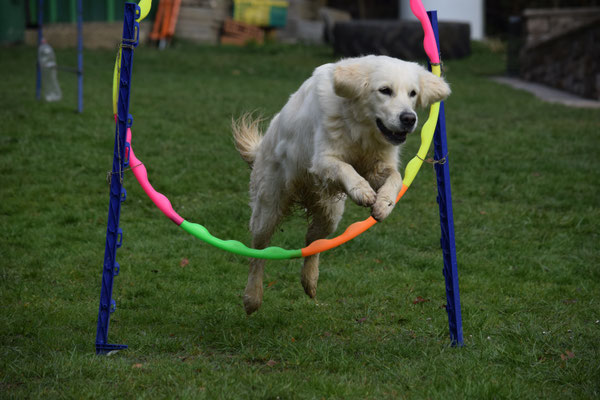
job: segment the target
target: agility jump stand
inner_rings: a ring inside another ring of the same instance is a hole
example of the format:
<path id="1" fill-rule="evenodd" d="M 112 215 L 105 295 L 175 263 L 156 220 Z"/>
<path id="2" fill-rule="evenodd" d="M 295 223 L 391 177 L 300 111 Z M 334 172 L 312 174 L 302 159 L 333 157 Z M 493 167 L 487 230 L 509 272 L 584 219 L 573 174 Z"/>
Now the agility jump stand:
<path id="1" fill-rule="evenodd" d="M 57 66 L 57 69 L 77 74 L 78 91 L 77 110 L 81 114 L 83 111 L 83 39 L 82 35 L 83 31 L 83 13 L 82 0 L 77 0 L 76 6 L 77 34 L 77 68 Z M 38 11 L 37 15 L 38 23 L 38 49 L 41 44 L 43 39 L 43 14 L 44 0 L 38 0 Z M 41 69 L 38 60 L 36 63 L 36 99 L 40 101 L 41 95 Z"/>
<path id="2" fill-rule="evenodd" d="M 116 310 L 116 304 L 112 298 L 113 280 L 119 272 L 119 265 L 116 260 L 117 249 L 122 245 L 123 233 L 119 226 L 121 203 L 126 199 L 126 192 L 123 186 L 123 171 L 129 164 L 129 155 L 133 153 L 126 140 L 127 130 L 131 126 L 133 119 L 129 112 L 129 106 L 134 48 L 138 45 L 139 25 L 136 21 L 141 9 L 135 3 L 126 3 L 121 50 L 118 97 L 113 164 L 110 183 L 110 199 L 103 272 L 96 341 L 96 354 L 106 354 L 112 351 L 126 349 L 126 345 L 108 344 L 108 333 L 110 314 Z M 454 233 L 450 180 L 445 124 L 444 105 L 442 101 L 434 134 L 435 167 L 437 178 L 439 207 L 441 227 L 441 243 L 444 264 L 443 273 L 445 278 L 447 302 L 446 309 L 448 316 L 451 342 L 453 346 L 463 346 L 462 324 Z M 429 12 L 429 16 L 439 51 L 437 12 Z"/>
<path id="3" fill-rule="evenodd" d="M 136 21 L 136 17 L 140 12 L 140 8 L 134 3 L 126 3 L 121 48 L 120 74 L 118 98 L 118 111 L 116 122 L 113 164 L 110 182 L 110 198 L 107 229 L 101 291 L 96 340 L 96 354 L 106 354 L 112 351 L 125 349 L 128 345 L 114 344 L 108 344 L 108 333 L 110 316 L 116 309 L 116 303 L 112 298 L 113 280 L 119 273 L 120 266 L 116 260 L 117 249 L 122 246 L 123 234 L 119 224 L 121 204 L 126 198 L 126 191 L 123 185 L 124 171 L 129 165 L 128 156 L 129 152 L 126 148 L 126 131 L 132 125 L 133 119 L 129 112 L 133 57 L 134 48 L 138 45 L 139 37 L 139 25 Z"/>
<path id="4" fill-rule="evenodd" d="M 463 334 L 459 287 L 452 204 L 446 130 L 444 102 L 440 102 L 440 110 L 434 136 L 434 159 L 437 160 L 434 165 L 436 173 L 438 194 L 437 199 L 439 210 L 441 230 L 441 238 L 440 242 L 443 254 L 443 274 L 445 279 L 447 303 L 446 308 L 448 316 L 450 337 L 453 346 L 463 346 Z M 436 40 L 438 53 L 440 53 L 438 29 L 437 11 L 427 11 Z"/>

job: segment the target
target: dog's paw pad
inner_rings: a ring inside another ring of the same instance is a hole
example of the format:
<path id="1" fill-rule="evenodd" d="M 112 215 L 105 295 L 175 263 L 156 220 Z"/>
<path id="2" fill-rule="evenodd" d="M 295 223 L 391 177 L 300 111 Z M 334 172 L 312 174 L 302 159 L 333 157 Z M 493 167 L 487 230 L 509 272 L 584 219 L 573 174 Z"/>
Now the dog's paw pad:
<path id="1" fill-rule="evenodd" d="M 394 202 L 389 199 L 384 198 L 382 199 L 378 199 L 373 206 L 372 211 L 372 217 L 378 221 L 381 221 L 389 216 L 394 207 Z"/>
<path id="2" fill-rule="evenodd" d="M 349 196 L 351 197 L 354 202 L 361 206 L 368 207 L 372 206 L 376 201 L 377 196 L 375 191 L 371 188 L 369 184 L 365 181 L 357 186 L 350 190 Z"/>

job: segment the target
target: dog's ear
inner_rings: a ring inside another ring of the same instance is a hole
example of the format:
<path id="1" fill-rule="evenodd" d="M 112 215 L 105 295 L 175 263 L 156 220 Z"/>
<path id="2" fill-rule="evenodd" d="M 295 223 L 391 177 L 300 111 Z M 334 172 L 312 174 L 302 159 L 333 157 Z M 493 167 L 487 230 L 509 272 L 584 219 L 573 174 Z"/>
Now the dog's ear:
<path id="1" fill-rule="evenodd" d="M 420 72 L 419 81 L 420 90 L 418 98 L 418 107 L 426 107 L 436 102 L 443 100 L 449 96 L 451 92 L 451 90 L 449 86 L 443 78 L 438 77 L 432 73 L 424 69 Z"/>
<path id="2" fill-rule="evenodd" d="M 333 75 L 333 82 L 335 94 L 341 97 L 352 99 L 359 98 L 368 86 L 368 71 L 365 66 L 358 63 L 351 63 L 349 64 L 343 64 L 336 66 Z"/>

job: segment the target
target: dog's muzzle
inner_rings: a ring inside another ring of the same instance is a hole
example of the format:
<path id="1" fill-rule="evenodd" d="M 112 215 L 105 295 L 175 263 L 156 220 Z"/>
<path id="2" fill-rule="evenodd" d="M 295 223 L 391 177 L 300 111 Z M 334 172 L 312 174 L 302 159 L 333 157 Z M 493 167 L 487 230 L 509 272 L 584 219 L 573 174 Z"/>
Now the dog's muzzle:
<path id="1" fill-rule="evenodd" d="M 407 135 L 413 130 L 414 124 L 413 120 L 413 126 L 409 129 L 402 129 L 398 131 L 393 131 L 387 128 L 378 117 L 376 120 L 376 125 L 387 141 L 394 145 L 399 145 L 405 142 Z"/>

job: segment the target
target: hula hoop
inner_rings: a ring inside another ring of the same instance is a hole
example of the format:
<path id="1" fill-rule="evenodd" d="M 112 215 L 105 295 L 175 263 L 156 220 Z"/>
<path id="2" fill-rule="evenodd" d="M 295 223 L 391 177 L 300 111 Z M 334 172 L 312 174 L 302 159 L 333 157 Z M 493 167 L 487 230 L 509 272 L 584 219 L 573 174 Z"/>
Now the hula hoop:
<path id="1" fill-rule="evenodd" d="M 132 145 L 132 132 L 128 127 L 126 141 L 126 158 L 137 180 L 147 195 L 160 210 L 177 225 L 190 234 L 220 249 L 236 254 L 255 258 L 270 259 L 287 259 L 304 257 L 320 253 L 337 247 L 347 242 L 361 234 L 378 222 L 372 217 L 352 224 L 339 236 L 329 239 L 320 239 L 301 249 L 289 250 L 274 246 L 261 249 L 253 249 L 236 240 L 223 240 L 214 236 L 202 225 L 186 221 L 174 210 L 168 198 L 154 189 L 148 179 L 146 167 L 135 155 Z M 405 168 L 405 174 L 402 187 L 395 201 L 396 204 L 404 195 L 412 183 L 422 165 L 432 141 L 439 114 L 440 105 L 438 101 L 430 107 L 429 116 L 421 130 L 421 144 L 416 156 L 412 158 Z M 424 33 L 423 46 L 431 64 L 432 73 L 439 77 L 441 76 L 441 68 L 437 46 L 431 25 L 424 8 L 420 0 L 410 0 L 411 10 L 421 23 Z M 113 106 L 116 111 L 117 85 L 119 74 L 120 49 L 116 63 L 113 78 Z M 138 21 L 147 15 L 150 7 L 151 0 L 142 0 L 139 5 L 141 9 L 143 3 L 145 8 L 141 10 Z"/>

